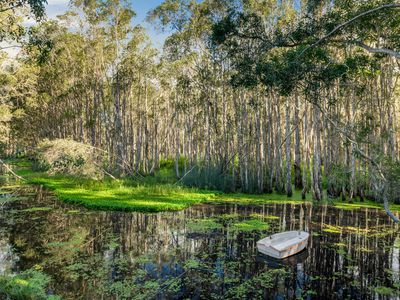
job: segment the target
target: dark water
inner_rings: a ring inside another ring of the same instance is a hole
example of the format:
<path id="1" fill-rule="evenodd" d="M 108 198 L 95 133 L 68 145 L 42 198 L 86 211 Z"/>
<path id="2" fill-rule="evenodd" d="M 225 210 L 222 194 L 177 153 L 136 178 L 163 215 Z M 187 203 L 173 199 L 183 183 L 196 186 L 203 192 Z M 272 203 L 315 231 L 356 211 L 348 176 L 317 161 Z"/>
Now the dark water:
<path id="1" fill-rule="evenodd" d="M 61 203 L 42 188 L 20 188 L 7 191 L 3 188 L 0 198 L 0 274 L 14 274 L 30 268 L 41 270 L 53 277 L 52 291 L 66 299 L 296 299 L 397 299 L 400 286 L 399 271 L 399 244 L 397 240 L 397 226 L 383 213 L 375 209 L 343 210 L 325 206 L 297 205 L 268 205 L 250 206 L 228 205 L 199 205 L 180 212 L 152 214 L 108 212 L 91 212 Z M 311 233 L 308 250 L 281 263 L 256 254 L 256 241 L 264 236 L 281 231 L 305 229 Z M 269 229 L 253 230 L 235 225 L 247 220 L 256 220 L 268 223 Z"/>

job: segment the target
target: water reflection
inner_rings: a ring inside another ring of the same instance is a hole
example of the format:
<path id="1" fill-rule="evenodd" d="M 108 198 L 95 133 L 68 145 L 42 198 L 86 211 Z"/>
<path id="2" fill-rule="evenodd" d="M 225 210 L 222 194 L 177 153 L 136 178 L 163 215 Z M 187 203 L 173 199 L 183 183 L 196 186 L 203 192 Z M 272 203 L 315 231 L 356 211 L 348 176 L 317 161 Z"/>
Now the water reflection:
<path id="1" fill-rule="evenodd" d="M 351 211 L 324 206 L 277 204 L 254 206 L 226 205 L 205 205 L 193 207 L 181 212 L 152 214 L 108 212 L 90 212 L 63 204 L 42 189 L 37 189 L 23 192 L 28 199 L 6 203 L 0 217 L 0 272 L 12 272 L 40 265 L 43 270 L 58 279 L 54 282 L 55 291 L 68 299 L 158 298 L 190 298 L 194 299 L 257 298 L 277 299 L 281 298 L 372 299 L 377 297 L 396 298 L 399 280 L 399 243 L 397 239 L 397 225 L 390 221 L 385 214 L 375 209 L 367 209 Z M 308 250 L 285 261 L 275 261 L 257 254 L 256 241 L 263 236 L 286 230 L 305 230 L 311 232 Z M 257 219 L 269 224 L 269 228 L 260 230 L 239 230 L 235 224 L 247 219 Z M 206 228 L 194 228 L 189 225 L 194 220 L 212 220 Z M 383 295 L 382 285 L 390 290 L 390 295 Z M 14 252 L 10 256 L 10 245 Z M 19 260 L 11 258 L 18 256 Z"/>

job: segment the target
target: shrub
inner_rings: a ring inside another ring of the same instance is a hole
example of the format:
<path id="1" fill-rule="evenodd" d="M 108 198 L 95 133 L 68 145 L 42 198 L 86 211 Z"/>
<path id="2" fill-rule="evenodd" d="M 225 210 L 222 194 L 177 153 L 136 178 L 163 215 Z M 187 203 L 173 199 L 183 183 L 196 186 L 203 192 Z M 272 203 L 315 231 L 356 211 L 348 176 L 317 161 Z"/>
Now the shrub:
<path id="1" fill-rule="evenodd" d="M 58 139 L 53 141 L 45 140 L 38 145 L 35 156 L 38 170 L 46 171 L 50 174 L 67 174 L 86 178 L 99 179 L 103 178 L 104 173 L 101 166 L 102 156 L 97 153 L 100 152 L 95 150 L 91 146 L 71 140 Z"/>
<path id="2" fill-rule="evenodd" d="M 47 275 L 41 272 L 36 270 L 31 269 L 13 277 L 5 276 L 0 276 L 0 299 L 11 299 L 20 300 L 30 299 L 39 300 L 57 300 L 61 299 L 57 296 L 47 294 L 47 288 L 51 281 L 51 278 Z"/>

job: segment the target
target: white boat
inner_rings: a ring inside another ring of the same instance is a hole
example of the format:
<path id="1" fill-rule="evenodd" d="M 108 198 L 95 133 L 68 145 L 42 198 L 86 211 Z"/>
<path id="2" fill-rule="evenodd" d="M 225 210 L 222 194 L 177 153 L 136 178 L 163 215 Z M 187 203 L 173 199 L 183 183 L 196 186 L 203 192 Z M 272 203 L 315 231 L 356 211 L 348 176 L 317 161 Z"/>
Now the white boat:
<path id="1" fill-rule="evenodd" d="M 300 252 L 306 248 L 308 241 L 309 237 L 309 233 L 302 231 L 288 231 L 269 236 L 258 241 L 257 244 L 258 251 L 264 254 L 278 259 L 282 259 Z"/>

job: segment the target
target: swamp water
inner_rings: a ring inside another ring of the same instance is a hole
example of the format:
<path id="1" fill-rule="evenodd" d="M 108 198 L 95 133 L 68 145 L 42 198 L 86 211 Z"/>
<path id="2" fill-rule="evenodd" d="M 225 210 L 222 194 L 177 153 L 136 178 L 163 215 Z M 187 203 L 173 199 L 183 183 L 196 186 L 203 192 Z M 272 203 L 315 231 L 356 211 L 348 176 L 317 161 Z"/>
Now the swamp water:
<path id="1" fill-rule="evenodd" d="M 343 210 L 327 206 L 314 206 L 307 204 L 276 204 L 252 206 L 228 205 L 197 205 L 183 211 L 152 214 L 90 211 L 62 203 L 40 187 L 9 189 L 2 187 L 0 193 L 0 275 L 12 275 L 28 269 L 36 269 L 51 276 L 53 280 L 49 292 L 59 295 L 64 299 L 320 299 L 398 299 L 400 288 L 398 227 L 381 211 L 374 209 Z M 282 231 L 299 229 L 311 232 L 308 250 L 283 261 L 272 260 L 257 253 L 256 242 L 261 237 Z"/>

